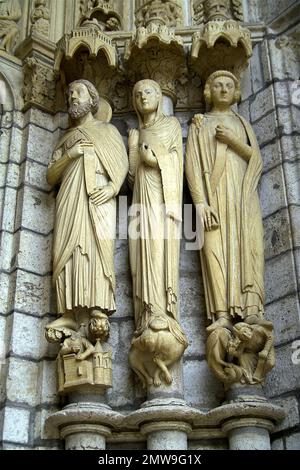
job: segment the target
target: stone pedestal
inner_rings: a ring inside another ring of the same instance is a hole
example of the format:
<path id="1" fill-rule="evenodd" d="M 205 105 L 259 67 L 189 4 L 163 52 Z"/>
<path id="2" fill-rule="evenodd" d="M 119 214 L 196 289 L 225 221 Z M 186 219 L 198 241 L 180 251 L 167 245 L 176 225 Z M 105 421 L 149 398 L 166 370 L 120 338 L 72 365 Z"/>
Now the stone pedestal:
<path id="1" fill-rule="evenodd" d="M 106 437 L 110 435 L 111 433 L 109 428 L 105 426 L 92 424 L 76 424 L 63 427 L 61 431 L 61 436 L 65 441 L 65 450 L 104 450 L 106 447 Z"/>
<path id="2" fill-rule="evenodd" d="M 46 422 L 46 427 L 59 429 L 61 438 L 65 440 L 65 446 L 66 450 L 104 450 L 106 447 L 106 438 L 111 435 L 112 428 L 119 427 L 124 416 L 114 411 L 108 406 L 103 403 L 81 402 L 76 403 L 72 403 L 66 406 L 60 411 L 49 416 Z"/>
<path id="3" fill-rule="evenodd" d="M 141 433 L 147 435 L 147 450 L 187 450 L 187 433 L 191 430 L 191 426 L 186 423 L 182 422 L 170 421 L 162 421 L 164 422 L 148 423 L 141 427 Z"/>
<path id="4" fill-rule="evenodd" d="M 229 440 L 229 450 L 271 450 L 270 437 L 269 432 L 273 430 L 274 426 L 271 420 L 255 418 L 238 418 L 236 419 L 230 420 L 223 424 L 222 428 L 227 435 Z"/>

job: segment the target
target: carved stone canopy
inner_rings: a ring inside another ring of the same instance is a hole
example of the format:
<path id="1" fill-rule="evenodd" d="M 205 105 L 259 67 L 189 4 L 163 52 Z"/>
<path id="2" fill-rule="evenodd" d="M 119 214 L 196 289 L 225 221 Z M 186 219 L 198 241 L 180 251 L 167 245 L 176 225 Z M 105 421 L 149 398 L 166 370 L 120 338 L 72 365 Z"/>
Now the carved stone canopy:
<path id="1" fill-rule="evenodd" d="M 114 7 L 113 2 L 110 0 L 103 1 L 99 0 L 93 0 L 85 3 L 82 8 L 83 15 L 80 22 L 80 25 L 97 24 L 102 31 L 117 31 L 122 29 L 122 22 L 121 18 L 119 14 Z"/>
<path id="2" fill-rule="evenodd" d="M 248 66 L 248 60 L 252 54 L 252 48 L 250 31 L 242 26 L 234 20 L 226 21 L 211 21 L 204 26 L 200 31 L 194 33 L 192 41 L 191 56 L 194 66 L 203 77 L 207 78 L 210 74 L 216 70 L 221 69 L 232 71 L 236 76 L 240 76 L 241 72 Z"/>
<path id="3" fill-rule="evenodd" d="M 148 78 L 157 81 L 160 85 L 163 93 L 172 98 L 173 102 L 176 102 L 176 98 L 175 81 L 180 69 L 185 62 L 183 44 L 182 38 L 166 26 L 152 23 L 146 27 L 139 27 L 131 40 L 127 41 L 125 45 L 124 58 L 127 63 L 131 80 L 135 82 L 141 79 Z"/>
<path id="4" fill-rule="evenodd" d="M 67 34 L 58 42 L 55 57 L 54 71 L 61 74 L 62 95 L 67 84 L 76 79 L 82 78 L 91 81 L 96 87 L 100 95 L 106 102 L 106 106 L 114 107 L 115 86 L 124 80 L 117 71 L 117 58 L 116 47 L 113 43 L 111 38 L 105 34 L 97 23 L 92 24 L 89 22 Z M 111 109 L 108 114 L 111 115 Z"/>

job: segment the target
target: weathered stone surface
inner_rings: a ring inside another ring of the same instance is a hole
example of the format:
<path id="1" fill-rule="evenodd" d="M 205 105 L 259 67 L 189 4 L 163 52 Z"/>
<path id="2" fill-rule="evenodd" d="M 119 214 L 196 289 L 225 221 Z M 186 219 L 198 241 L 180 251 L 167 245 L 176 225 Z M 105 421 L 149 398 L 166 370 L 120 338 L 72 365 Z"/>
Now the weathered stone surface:
<path id="1" fill-rule="evenodd" d="M 27 228 L 40 234 L 47 235 L 53 230 L 54 224 L 55 199 L 53 193 L 48 194 L 30 187 L 25 187 L 20 190 L 20 205 L 22 199 L 22 211 L 21 216 L 18 221 L 18 224 L 25 228 Z"/>
<path id="2" fill-rule="evenodd" d="M 20 172 L 20 165 L 17 165 L 19 164 L 13 162 L 9 162 L 9 163 L 0 165 L 0 184 L 2 187 L 5 183 L 9 186 L 16 188 L 19 186 Z"/>
<path id="3" fill-rule="evenodd" d="M 199 318 L 202 317 L 206 317 L 205 303 L 204 298 L 202 279 L 200 270 L 198 274 L 192 275 L 186 275 L 181 274 L 180 279 L 180 315 L 184 322 L 184 318 L 193 315 Z"/>
<path id="4" fill-rule="evenodd" d="M 3 440 L 12 442 L 17 443 L 25 444 L 28 442 L 28 438 L 30 419 L 30 411 L 28 410 L 18 408 L 6 407 L 4 413 L 3 436 Z"/>
<path id="5" fill-rule="evenodd" d="M 253 93 L 251 77 L 251 72 L 249 67 L 243 74 L 241 80 L 241 95 L 243 100 L 245 100 L 250 97 Z"/>
<path id="6" fill-rule="evenodd" d="M 261 119 L 261 117 L 265 115 L 275 108 L 275 104 L 272 84 L 266 88 L 259 92 L 251 103 L 250 106 L 251 118 L 252 122 Z"/>
<path id="7" fill-rule="evenodd" d="M 287 205 L 284 188 L 284 178 L 282 168 L 279 166 L 262 175 L 259 185 L 259 193 L 262 211 L 263 219 L 264 218 Z"/>
<path id="8" fill-rule="evenodd" d="M 294 265 L 292 256 L 292 252 L 288 252 L 267 261 L 265 267 L 265 281 L 266 303 L 272 302 L 275 300 L 293 293 L 296 291 L 296 287 Z"/>
<path id="9" fill-rule="evenodd" d="M 295 293 L 277 301 L 273 302 L 265 307 L 266 318 L 274 323 L 274 327 L 275 341 L 275 345 L 278 345 L 294 339 L 300 334 L 300 323 L 298 309 L 299 311 L 299 301 L 297 293 Z"/>
<path id="10" fill-rule="evenodd" d="M 289 229 L 289 216 L 288 209 L 285 208 L 277 212 L 264 219 L 264 236 L 265 258 L 268 259 L 288 250 L 292 248 L 292 237 L 291 232 Z"/>
<path id="11" fill-rule="evenodd" d="M 198 360 L 184 360 L 183 366 L 184 384 L 184 397 L 189 405 L 199 407 L 202 409 L 211 409 L 217 406 L 221 403 L 224 394 L 222 384 L 214 377 L 213 373 L 209 368 L 205 360 L 200 361 Z"/>
<path id="12" fill-rule="evenodd" d="M 12 273 L 13 274 L 0 273 L 0 282 L 1 286 L 0 295 L 0 313 L 7 314 L 13 310 L 15 291 L 15 286 L 16 272 Z"/>
<path id="13" fill-rule="evenodd" d="M 281 423 L 276 426 L 276 432 L 291 428 L 298 425 L 300 421 L 299 414 L 299 408 L 297 399 L 294 397 L 283 397 L 283 398 L 272 400 L 272 403 L 283 407 L 286 413 L 286 417 Z"/>
<path id="14" fill-rule="evenodd" d="M 200 314 L 197 316 L 189 316 L 187 315 L 183 318 L 182 318 L 180 323 L 188 338 L 189 344 L 184 354 L 185 357 L 194 356 L 203 356 L 205 353 L 206 333 L 205 326 L 205 318 L 203 314 L 201 316 Z"/>
<path id="15" fill-rule="evenodd" d="M 23 231 L 20 235 L 20 243 L 19 250 L 17 258 L 17 266 L 28 271 L 30 271 L 36 274 L 44 275 L 49 273 L 52 269 L 52 265 L 51 261 L 52 253 L 51 248 L 52 240 L 52 236 L 45 236 L 39 235 L 33 232 Z M 32 247 L 35 247 L 35 253 L 39 255 L 34 256 L 32 252 Z"/>
<path id="16" fill-rule="evenodd" d="M 250 60 L 250 64 L 252 81 L 252 85 L 253 91 L 254 93 L 263 88 L 264 84 L 264 80 L 263 76 L 261 63 L 260 59 L 261 53 L 260 44 L 256 44 L 256 45 L 253 49 L 253 54 Z"/>
<path id="17" fill-rule="evenodd" d="M 278 120 L 279 126 L 279 130 L 281 134 L 289 135 L 295 132 L 299 132 L 300 109 L 292 104 L 287 107 L 283 108 L 279 107 L 277 110 Z"/>
<path id="18" fill-rule="evenodd" d="M 277 439 L 275 439 L 271 444 L 271 449 L 274 450 L 284 450 L 284 446 L 283 439 L 281 438 Z"/>
<path id="19" fill-rule="evenodd" d="M 133 406 L 135 394 L 134 390 L 133 381 L 133 373 L 130 368 L 129 363 L 122 361 L 122 363 L 113 363 L 113 386 L 108 392 L 108 401 L 109 405 L 113 408 Z"/>
<path id="20" fill-rule="evenodd" d="M 13 327 L 11 347 L 13 353 L 19 356 L 24 356 L 28 358 L 40 359 L 41 355 L 41 349 L 43 345 L 44 337 L 43 324 L 42 320 L 36 317 L 14 312 Z"/>
<path id="21" fill-rule="evenodd" d="M 281 394 L 295 390 L 299 389 L 300 383 L 300 370 L 299 365 L 293 364 L 292 359 L 292 355 L 293 351 L 292 347 L 292 343 L 281 347 L 276 347 L 276 361 L 275 366 L 272 370 L 267 376 L 266 382 L 265 389 L 267 396 L 272 397 L 277 397 Z"/>
<path id="22" fill-rule="evenodd" d="M 125 317 L 129 317 L 133 318 L 133 311 L 132 288 L 131 279 L 128 274 L 122 275 L 116 274 L 116 311 L 114 314 L 114 318 Z"/>
<path id="23" fill-rule="evenodd" d="M 28 133 L 25 153 L 27 157 L 38 162 L 48 165 L 51 155 L 56 143 L 53 139 L 53 133 L 47 130 L 32 124 L 28 125 Z"/>
<path id="24" fill-rule="evenodd" d="M 275 166 L 280 164 L 282 159 L 280 142 L 281 141 L 277 140 L 273 143 L 270 143 L 262 147 L 261 148 L 261 154 L 263 162 L 263 173 L 267 172 Z"/>
<path id="25" fill-rule="evenodd" d="M 115 249 L 115 263 L 116 275 L 129 273 L 130 269 L 129 264 L 129 260 L 128 241 L 126 240 L 122 240 L 118 239 L 116 240 Z"/>
<path id="26" fill-rule="evenodd" d="M 7 381 L 6 383 L 7 389 L 7 397 L 11 402 L 25 403 L 29 405 L 34 406 L 38 404 L 38 389 L 37 385 L 38 381 L 38 364 L 33 362 L 16 358 L 10 358 L 9 361 Z"/>
<path id="27" fill-rule="evenodd" d="M 291 225 L 291 229 L 292 233 L 293 243 L 295 247 L 300 247 L 300 206 L 296 206 L 291 206 L 290 205 L 289 210 Z"/>
<path id="28" fill-rule="evenodd" d="M 247 100 L 245 101 L 244 101 L 240 104 L 239 105 L 238 110 L 239 114 L 243 116 L 249 123 L 250 121 L 250 110 L 249 101 Z"/>
<path id="29" fill-rule="evenodd" d="M 48 416 L 57 411 L 58 411 L 58 408 L 54 407 L 49 408 L 51 409 L 41 409 L 43 410 L 37 412 L 36 414 L 35 421 L 35 429 L 34 427 L 35 434 L 35 438 L 36 440 L 45 439 L 59 439 L 59 431 L 57 428 L 53 427 L 45 427 L 45 422 Z"/>
<path id="30" fill-rule="evenodd" d="M 182 239 L 181 243 L 180 264 L 180 268 L 181 276 L 184 272 L 195 273 L 199 273 L 200 271 L 200 267 L 199 250 L 187 250 L 185 245 L 186 241 Z"/>
<path id="31" fill-rule="evenodd" d="M 55 301 L 52 285 L 51 275 L 45 276 L 40 276 L 20 270 L 17 271 L 17 287 L 15 301 L 15 308 L 25 313 L 29 313 L 32 315 L 40 316 L 50 312 L 55 312 L 56 306 L 56 299 Z"/>
<path id="32" fill-rule="evenodd" d="M 300 450 L 300 432 L 298 432 L 286 437 L 286 449 L 289 450 Z"/>
<path id="33" fill-rule="evenodd" d="M 17 199 L 17 190 L 9 187 L 5 188 L 3 205 L 2 220 L 2 230 L 5 230 L 10 232 L 14 232 L 14 222 L 15 222 L 14 218 L 15 210 Z"/>
<path id="34" fill-rule="evenodd" d="M 60 402 L 60 398 L 57 393 L 57 369 L 55 360 L 49 361 L 51 360 L 46 360 L 39 362 L 39 389 L 40 393 L 39 402 L 42 404 L 56 404 Z"/>
<path id="35" fill-rule="evenodd" d="M 16 258 L 18 246 L 18 237 L 19 239 L 18 233 L 14 234 L 4 231 L 3 230 L 1 238 L 1 260 L 0 262 L 1 268 L 9 272 L 15 265 Z"/>
<path id="36" fill-rule="evenodd" d="M 270 113 L 263 117 L 253 125 L 254 131 L 258 141 L 259 145 L 263 145 L 276 138 L 276 125 L 277 120 L 276 119 L 276 115 L 275 111 Z"/>
<path id="37" fill-rule="evenodd" d="M 299 204 L 300 182 L 300 160 L 293 162 L 285 162 L 283 166 L 284 170 L 285 178 L 286 186 L 285 184 L 287 194 L 288 204 Z"/>

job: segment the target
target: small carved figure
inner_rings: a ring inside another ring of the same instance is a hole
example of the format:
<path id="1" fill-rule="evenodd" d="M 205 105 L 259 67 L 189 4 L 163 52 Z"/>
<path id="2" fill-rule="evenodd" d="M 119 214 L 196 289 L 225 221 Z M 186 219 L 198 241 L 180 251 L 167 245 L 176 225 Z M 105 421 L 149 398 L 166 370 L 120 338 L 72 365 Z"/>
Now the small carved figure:
<path id="1" fill-rule="evenodd" d="M 32 28 L 32 32 L 36 32 L 41 34 L 45 36 L 48 36 L 49 30 L 50 16 L 49 9 L 47 6 L 47 0 L 36 0 L 34 9 L 31 16 Z"/>
<path id="2" fill-rule="evenodd" d="M 19 29 L 17 23 L 21 17 L 22 13 L 19 2 L 18 0 L 0 0 L 0 48 L 11 54 L 19 34 Z"/>

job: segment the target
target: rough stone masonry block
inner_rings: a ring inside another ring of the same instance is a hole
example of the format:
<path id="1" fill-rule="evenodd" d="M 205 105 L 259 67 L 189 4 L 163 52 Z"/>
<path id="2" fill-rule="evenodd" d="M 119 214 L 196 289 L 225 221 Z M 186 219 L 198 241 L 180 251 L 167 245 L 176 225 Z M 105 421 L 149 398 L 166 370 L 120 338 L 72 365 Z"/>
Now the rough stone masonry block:
<path id="1" fill-rule="evenodd" d="M 8 372 L 6 384 L 7 390 L 7 397 L 11 402 L 24 403 L 33 406 L 37 405 L 38 393 L 37 387 L 38 373 L 38 366 L 36 363 L 11 357 L 9 360 Z"/>
<path id="2" fill-rule="evenodd" d="M 4 270 L 9 271 L 14 267 L 17 253 L 18 247 L 19 234 L 17 233 L 13 234 L 5 231 L 3 231 L 1 235 L 1 244 L 0 242 L 1 250 L 0 268 Z"/>
<path id="3" fill-rule="evenodd" d="M 259 194 L 263 218 L 265 218 L 276 211 L 283 208 L 283 207 L 287 206 L 285 195 L 284 182 L 284 177 L 282 167 L 278 166 L 267 173 L 263 174 L 260 180 L 259 187 Z"/>
<path id="4" fill-rule="evenodd" d="M 13 309 L 14 302 L 15 288 L 16 272 L 10 274 L 0 273 L 0 283 L 1 287 L 0 292 L 0 313 L 5 315 L 12 311 Z"/>
<path id="5" fill-rule="evenodd" d="M 296 247 L 300 247 L 300 205 L 298 206 L 294 205 L 296 206 L 290 206 L 289 209 L 291 223 L 291 227 L 293 239 L 294 246 Z"/>
<path id="6" fill-rule="evenodd" d="M 289 102 L 289 106 L 284 108 L 277 108 L 279 127 L 282 133 L 286 135 L 291 135 L 294 131 L 299 133 L 300 111 L 299 107 L 292 105 Z"/>
<path id="7" fill-rule="evenodd" d="M 19 163 L 22 161 L 24 154 L 24 143 L 26 139 L 26 133 L 22 130 L 12 126 L 11 133 L 9 147 L 9 160 Z"/>
<path id="8" fill-rule="evenodd" d="M 296 282 L 296 276 L 294 266 L 293 255 L 291 251 L 290 251 L 266 261 L 265 267 L 265 284 L 266 304 L 289 295 L 295 293 L 297 289 Z"/>
<path id="9" fill-rule="evenodd" d="M 287 430 L 296 426 L 299 424 L 299 408 L 297 399 L 294 397 L 284 397 L 271 401 L 275 404 L 284 408 L 286 416 L 282 422 L 277 425 L 275 431 L 276 433 L 285 430 Z"/>
<path id="10" fill-rule="evenodd" d="M 287 197 L 289 204 L 300 204 L 300 160 L 293 162 L 285 162 L 283 165 L 285 177 Z"/>
<path id="11" fill-rule="evenodd" d="M 273 322 L 274 327 L 275 341 L 276 346 L 296 338 L 300 335 L 300 321 L 299 302 L 298 293 L 293 294 L 265 306 L 266 318 Z"/>
<path id="12" fill-rule="evenodd" d="M 268 259 L 288 250 L 292 248 L 292 235 L 290 230 L 290 226 L 288 209 L 286 208 L 272 214 L 264 220 L 264 248 L 265 258 Z"/>
<path id="13" fill-rule="evenodd" d="M 14 231 L 15 215 L 16 206 L 17 198 L 17 190 L 13 188 L 7 187 L 5 188 L 4 197 L 3 207 L 2 220 L 2 230 L 4 230 L 12 232 Z"/>
<path id="14" fill-rule="evenodd" d="M 298 55 L 296 52 L 297 48 L 290 45 L 288 41 L 285 45 L 281 43 L 280 39 L 277 38 L 269 40 L 269 47 L 271 59 L 272 69 L 272 75 L 273 79 L 295 79 L 295 80 L 299 79 L 299 68 L 300 70 Z"/>
<path id="15" fill-rule="evenodd" d="M 53 427 L 45 426 L 45 422 L 48 417 L 49 416 L 59 410 L 55 407 L 51 407 L 50 409 L 43 409 L 40 411 L 36 413 L 35 422 L 34 433 L 35 431 L 35 440 L 46 439 L 58 439 L 60 438 L 59 431 L 57 427 Z"/>
<path id="16" fill-rule="evenodd" d="M 271 85 L 264 89 L 257 94 L 254 99 L 251 103 L 250 106 L 251 118 L 252 122 L 261 119 L 261 117 L 265 115 L 275 108 L 274 94 L 272 85 Z"/>
<path id="17" fill-rule="evenodd" d="M 271 447 L 272 450 L 284 450 L 284 446 L 283 439 L 281 438 L 277 439 L 276 439 L 272 442 Z"/>
<path id="18" fill-rule="evenodd" d="M 250 60 L 251 76 L 252 85 L 253 91 L 254 93 L 263 88 L 264 84 L 264 79 L 262 69 L 261 58 L 261 48 L 260 44 L 256 44 L 253 49 L 253 54 Z"/>
<path id="19" fill-rule="evenodd" d="M 43 164 L 33 161 L 26 159 L 23 164 L 25 167 L 24 183 L 31 185 L 41 189 L 45 191 L 50 191 L 51 187 L 48 184 L 46 179 L 47 167 Z"/>
<path id="20" fill-rule="evenodd" d="M 24 444 L 28 443 L 29 435 L 30 415 L 30 411 L 28 410 L 18 408 L 6 407 L 4 413 L 3 436 L 3 440 L 12 442 L 17 443 Z"/>
<path id="21" fill-rule="evenodd" d="M 280 141 L 276 140 L 275 142 L 271 143 L 268 144 L 262 147 L 261 148 L 261 153 L 263 164 L 263 173 L 266 173 L 275 166 L 276 166 L 281 163 L 282 156 L 281 151 Z"/>
<path id="22" fill-rule="evenodd" d="M 282 156 L 283 160 L 290 160 L 299 159 L 300 155 L 300 136 L 294 135 L 296 136 L 282 136 L 280 140 L 280 144 L 282 152 Z"/>
<path id="23" fill-rule="evenodd" d="M 41 276 L 26 272 L 27 271 L 17 270 L 17 280 L 15 296 L 15 309 L 33 315 L 40 316 L 50 312 L 55 312 L 55 304 L 52 292 L 52 282 L 51 275 L 45 276 Z"/>
<path id="24" fill-rule="evenodd" d="M 129 364 L 126 360 L 125 363 L 113 363 L 113 384 L 112 388 L 108 390 L 108 404 L 113 408 L 125 408 L 132 407 L 134 403 L 135 391 L 133 385 L 133 373 L 130 368 Z"/>
<path id="25" fill-rule="evenodd" d="M 286 449 L 289 450 L 300 450 L 300 432 L 298 432 L 286 437 Z"/>
<path id="26" fill-rule="evenodd" d="M 205 353 L 205 346 L 207 337 L 206 333 L 205 324 L 205 315 L 197 315 L 189 316 L 187 315 L 182 318 L 180 322 L 183 329 L 188 339 L 189 345 L 184 353 L 184 357 L 194 356 L 203 356 Z"/>
<path id="27" fill-rule="evenodd" d="M 52 236 L 43 236 L 32 232 L 22 231 L 20 235 L 20 240 L 19 253 L 17 259 L 17 266 L 22 269 L 33 272 L 33 273 L 43 275 L 50 273 L 52 266 L 51 260 L 52 254 Z M 32 256 L 34 252 L 36 255 Z"/>
<path id="28" fill-rule="evenodd" d="M 54 224 L 55 198 L 53 193 L 48 194 L 30 187 L 25 187 L 23 193 L 23 204 L 21 218 L 19 223 L 25 228 L 27 228 L 40 234 L 47 235 L 53 230 Z"/>
<path id="29" fill-rule="evenodd" d="M 28 358 L 36 359 L 40 359 L 41 355 L 41 350 L 44 333 L 43 329 L 44 323 L 41 319 L 31 316 L 15 312 L 13 319 L 13 326 L 11 348 L 13 353 L 19 356 L 24 356 Z"/>
<path id="30" fill-rule="evenodd" d="M 129 259 L 128 240 L 122 240 L 118 239 L 116 240 L 115 249 L 115 265 L 116 275 L 129 273 L 130 269 L 129 263 Z"/>
<path id="31" fill-rule="evenodd" d="M 179 297 L 180 315 L 183 322 L 186 317 L 194 316 L 199 317 L 206 318 L 206 314 L 202 279 L 201 274 L 201 270 L 196 274 L 193 273 L 189 274 L 187 272 L 181 273 L 179 281 L 180 285 L 180 299 Z"/>
<path id="32" fill-rule="evenodd" d="M 38 388 L 40 392 L 39 403 L 44 405 L 49 404 L 57 404 L 60 402 L 60 398 L 57 392 L 57 369 L 55 360 L 44 360 L 39 363 L 39 386 Z"/>
<path id="33" fill-rule="evenodd" d="M 222 384 L 214 377 L 213 373 L 209 368 L 205 360 L 200 361 L 192 360 L 184 360 L 183 366 L 184 386 L 184 397 L 188 404 L 192 406 L 199 407 L 202 409 L 211 409 L 220 405 L 224 395 Z"/>
<path id="34" fill-rule="evenodd" d="M 272 140 L 276 138 L 277 121 L 277 117 L 275 111 L 273 111 L 262 118 L 253 125 L 253 128 L 259 144 L 260 146 L 268 143 Z"/>
<path id="35" fill-rule="evenodd" d="M 133 309 L 132 286 L 132 282 L 129 273 L 123 274 L 125 275 L 116 274 L 116 312 L 113 314 L 114 318 L 125 317 L 129 317 L 133 318 Z"/>
<path id="36" fill-rule="evenodd" d="M 1 180 L 1 186 L 7 185 L 11 187 L 17 188 L 19 186 L 20 182 L 20 173 L 22 174 L 20 170 L 21 166 L 17 164 L 12 162 L 8 162 L 10 163 L 0 165 Z"/>
<path id="37" fill-rule="evenodd" d="M 277 347 L 275 351 L 276 356 L 276 360 L 275 367 L 268 373 L 265 386 L 264 388 L 267 396 L 270 397 L 278 397 L 282 394 L 293 391 L 299 389 L 300 385 L 300 364 L 294 364 L 292 361 L 292 354 L 294 350 L 292 348 L 292 343 L 286 345 L 281 347 Z"/>
<path id="38" fill-rule="evenodd" d="M 29 126 L 28 135 L 27 146 L 25 150 L 25 155 L 29 158 L 45 165 L 49 163 L 55 144 L 53 140 L 53 133 L 47 130 L 37 126 L 30 124 Z"/>
<path id="39" fill-rule="evenodd" d="M 238 110 L 239 114 L 243 116 L 249 123 L 250 121 L 250 114 L 249 101 L 247 100 L 245 101 L 243 101 L 240 105 L 239 103 Z"/>

